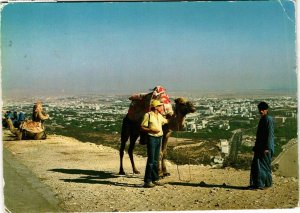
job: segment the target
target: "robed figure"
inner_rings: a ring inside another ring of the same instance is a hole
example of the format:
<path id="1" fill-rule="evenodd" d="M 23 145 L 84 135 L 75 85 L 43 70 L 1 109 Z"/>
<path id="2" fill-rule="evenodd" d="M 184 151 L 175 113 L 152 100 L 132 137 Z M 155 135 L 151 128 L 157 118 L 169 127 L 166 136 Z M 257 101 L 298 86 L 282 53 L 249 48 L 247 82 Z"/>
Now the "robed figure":
<path id="1" fill-rule="evenodd" d="M 268 104 L 262 101 L 258 106 L 259 113 L 262 114 L 258 125 L 256 137 L 255 146 L 253 147 L 254 155 L 251 166 L 250 183 L 250 189 L 264 189 L 272 186 L 272 172 L 271 165 L 272 159 L 274 152 L 274 123 L 272 117 L 268 113 Z"/>

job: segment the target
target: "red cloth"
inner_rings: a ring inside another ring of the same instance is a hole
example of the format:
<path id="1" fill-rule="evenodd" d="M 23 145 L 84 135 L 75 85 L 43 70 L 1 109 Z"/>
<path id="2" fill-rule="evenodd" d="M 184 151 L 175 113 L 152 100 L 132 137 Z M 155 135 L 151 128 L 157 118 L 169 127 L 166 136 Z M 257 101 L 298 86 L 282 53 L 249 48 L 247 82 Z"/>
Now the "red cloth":
<path id="1" fill-rule="evenodd" d="M 160 113 L 165 116 L 168 114 L 172 115 L 173 113 L 173 111 L 171 103 L 169 97 L 166 92 L 165 88 L 161 86 L 158 86 L 154 88 L 153 95 L 152 99 L 156 99 L 163 103 L 163 107 L 161 112 Z"/>
<path id="2" fill-rule="evenodd" d="M 150 105 L 151 101 L 155 99 L 160 101 L 163 105 L 162 109 L 160 113 L 164 116 L 168 114 L 172 115 L 173 111 L 171 103 L 169 97 L 166 92 L 165 88 L 161 86 L 156 86 L 153 90 L 153 92 L 148 93 L 144 93 L 134 94 L 128 99 L 132 101 L 131 103 L 128 111 L 128 115 L 129 119 L 139 121 L 143 118 L 144 114 L 150 111 Z"/>

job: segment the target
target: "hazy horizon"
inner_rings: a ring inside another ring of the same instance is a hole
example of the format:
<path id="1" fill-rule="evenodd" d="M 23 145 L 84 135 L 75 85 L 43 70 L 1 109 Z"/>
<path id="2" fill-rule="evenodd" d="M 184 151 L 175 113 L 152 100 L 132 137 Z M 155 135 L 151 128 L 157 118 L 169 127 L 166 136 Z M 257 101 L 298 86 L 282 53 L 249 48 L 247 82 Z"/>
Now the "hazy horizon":
<path id="1" fill-rule="evenodd" d="M 105 2 L 90 3 L 86 2 L 76 3 L 18 3 L 5 5 L 1 12 L 1 64 L 2 94 L 3 98 L 20 96 L 53 95 L 99 94 L 116 93 L 129 94 L 147 91 L 158 85 L 164 86 L 169 93 L 249 93 L 259 91 L 271 93 L 286 92 L 293 94 L 297 92 L 295 6 L 293 1 L 247 1 L 243 2 L 122 2 L 109 3 Z"/>
<path id="2" fill-rule="evenodd" d="M 258 98 L 256 99 L 275 97 L 288 97 L 297 98 L 297 91 L 279 90 L 263 90 L 241 91 L 170 91 L 167 89 L 166 91 L 170 98 L 185 97 L 201 98 L 205 97 L 212 98 Z M 93 93 L 68 93 L 70 94 L 64 93 L 53 93 L 53 94 L 42 92 L 38 94 L 35 94 L 31 96 L 25 96 L 20 94 L 23 94 L 19 92 L 10 96 L 3 96 L 2 99 L 5 102 L 9 100 L 27 100 L 29 99 L 35 101 L 39 100 L 44 101 L 50 98 L 63 98 L 76 97 L 80 98 L 84 97 L 86 98 L 91 97 L 95 97 L 100 96 L 98 97 L 122 96 L 129 97 L 134 94 L 141 93 L 147 93 L 151 91 L 150 89 L 148 90 L 122 91 L 111 91 L 104 93 L 105 92 Z"/>

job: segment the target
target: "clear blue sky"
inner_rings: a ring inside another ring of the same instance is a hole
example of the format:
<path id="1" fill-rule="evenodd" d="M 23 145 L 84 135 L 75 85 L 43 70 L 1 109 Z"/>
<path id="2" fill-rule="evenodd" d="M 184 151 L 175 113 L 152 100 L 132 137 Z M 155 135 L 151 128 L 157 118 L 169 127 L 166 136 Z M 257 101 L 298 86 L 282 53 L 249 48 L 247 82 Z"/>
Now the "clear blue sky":
<path id="1" fill-rule="evenodd" d="M 295 5 L 289 1 L 265 1 L 251 1 L 247 2 L 203 2 L 149 3 L 141 2 L 129 3 L 25 3 L 9 4 L 1 11 L 2 90 L 3 96 L 25 93 L 65 94 L 74 93 L 104 93 L 108 91 L 123 91 L 128 93 L 145 91 L 157 85 L 164 85 L 168 91 L 232 91 L 266 89 L 280 89 L 296 91 L 297 84 L 295 68 Z"/>

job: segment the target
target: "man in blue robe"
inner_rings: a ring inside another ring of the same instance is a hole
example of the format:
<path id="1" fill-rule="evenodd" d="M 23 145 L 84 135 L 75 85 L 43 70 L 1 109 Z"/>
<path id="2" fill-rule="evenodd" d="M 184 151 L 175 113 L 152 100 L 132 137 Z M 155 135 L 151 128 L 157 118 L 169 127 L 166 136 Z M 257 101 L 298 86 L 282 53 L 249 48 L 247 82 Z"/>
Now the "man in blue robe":
<path id="1" fill-rule="evenodd" d="M 272 117 L 268 115 L 268 104 L 264 102 L 258 103 L 258 109 L 261 116 L 258 126 L 256 136 L 255 146 L 253 147 L 254 155 L 251 166 L 250 181 L 250 185 L 249 189 L 264 189 L 272 186 L 272 172 L 271 167 L 272 157 L 274 153 L 274 123 Z"/>

